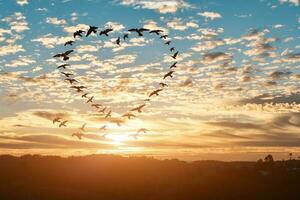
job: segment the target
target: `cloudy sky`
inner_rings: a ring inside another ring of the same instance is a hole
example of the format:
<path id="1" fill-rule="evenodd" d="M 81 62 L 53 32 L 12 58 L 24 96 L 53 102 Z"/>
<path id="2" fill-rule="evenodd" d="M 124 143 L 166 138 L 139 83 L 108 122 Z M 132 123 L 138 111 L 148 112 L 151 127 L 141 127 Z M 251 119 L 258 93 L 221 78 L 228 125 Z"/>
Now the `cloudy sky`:
<path id="1" fill-rule="evenodd" d="M 300 156 L 300 64 L 300 0 L 253 0 L 249 1 L 235 0 L 115 0 L 111 1 L 97 0 L 84 1 L 80 0 L 0 0 L 0 154 L 21 154 L 28 153 L 76 155 L 95 153 L 114 153 L 128 155 L 149 155 L 161 158 L 177 158 L 189 160 L 202 159 L 243 160 L 256 160 L 267 153 L 273 153 L 277 159 L 288 158 L 288 152 L 293 152 L 296 157 Z M 56 67 L 65 63 L 71 64 L 63 71 L 73 73 L 78 85 L 84 85 L 89 97 L 94 96 L 93 103 L 98 103 L 112 111 L 112 117 L 105 118 L 96 108 L 90 106 L 70 85 Z M 117 45 L 115 40 L 127 33 L 129 28 L 162 29 L 169 37 L 165 40 L 154 34 L 146 33 L 141 37 L 134 33 L 129 33 L 129 38 Z M 151 92 L 161 87 L 159 84 L 175 60 L 171 56 L 175 51 L 179 51 L 176 68 L 173 78 L 168 77 L 163 83 L 169 84 L 156 96 L 151 97 L 151 102 L 144 101 Z M 73 32 L 80 29 L 87 30 L 89 25 L 98 26 L 98 33 L 87 37 L 77 38 L 73 46 L 64 46 L 65 41 L 74 40 Z M 133 111 L 134 119 L 128 120 L 123 114 L 144 103 L 146 104 L 141 113 Z M 67 62 L 52 56 L 70 49 L 74 49 Z M 58 127 L 59 123 L 53 124 L 52 120 L 57 117 L 68 120 L 67 127 Z M 109 37 L 99 35 L 99 31 L 112 27 Z M 140 133 L 136 138 L 132 137 L 141 128 L 148 129 L 147 133 Z M 83 133 L 83 138 L 72 137 L 72 133 Z M 86 122 L 85 131 L 78 130 Z M 172 45 L 163 44 L 170 40 Z M 177 49 L 171 53 L 170 47 Z M 107 130 L 100 130 L 105 125 Z"/>

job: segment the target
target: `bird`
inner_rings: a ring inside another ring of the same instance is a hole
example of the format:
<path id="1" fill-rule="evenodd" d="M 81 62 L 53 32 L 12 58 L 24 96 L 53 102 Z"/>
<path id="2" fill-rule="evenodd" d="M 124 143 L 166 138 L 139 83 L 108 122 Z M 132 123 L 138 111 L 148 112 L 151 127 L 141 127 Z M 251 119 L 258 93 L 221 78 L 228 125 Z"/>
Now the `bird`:
<path id="1" fill-rule="evenodd" d="M 77 30 L 79 31 L 75 31 L 73 34 L 73 37 L 76 38 L 76 36 L 82 37 L 82 34 L 86 31 L 81 30 Z"/>
<path id="2" fill-rule="evenodd" d="M 81 131 L 85 131 L 85 129 L 86 123 L 85 123 L 79 128 Z"/>
<path id="3" fill-rule="evenodd" d="M 164 75 L 163 79 L 166 79 L 168 77 L 172 77 L 170 78 L 174 77 L 171 75 L 175 72 L 174 71 L 170 71 Z"/>
<path id="4" fill-rule="evenodd" d="M 177 55 L 178 55 L 178 51 L 172 56 L 170 56 L 174 59 L 176 59 Z"/>
<path id="5" fill-rule="evenodd" d="M 168 35 L 163 35 L 159 37 L 161 38 L 159 39 L 167 39 Z"/>
<path id="6" fill-rule="evenodd" d="M 176 67 L 177 62 L 175 62 L 168 68 L 173 69 L 171 68 L 176 68 L 177 66 Z"/>
<path id="7" fill-rule="evenodd" d="M 171 43 L 171 41 L 169 41 L 165 42 L 166 45 L 170 45 Z"/>
<path id="8" fill-rule="evenodd" d="M 68 64 L 64 64 L 60 65 L 56 68 L 59 69 L 61 68 L 66 69 L 67 66 L 71 66 Z"/>
<path id="9" fill-rule="evenodd" d="M 73 84 L 74 82 L 78 82 L 78 81 L 74 79 L 70 79 L 68 78 L 66 79 L 65 80 L 65 81 L 69 81 L 70 84 Z"/>
<path id="10" fill-rule="evenodd" d="M 105 133 L 101 136 L 104 138 L 106 138 L 106 136 L 110 133 Z"/>
<path id="11" fill-rule="evenodd" d="M 166 83 L 160 82 L 159 85 L 163 87 L 167 87 L 168 85 Z"/>
<path id="12" fill-rule="evenodd" d="M 74 136 L 78 137 L 79 140 L 81 140 L 84 135 L 83 133 L 77 132 L 75 133 L 73 133 L 72 136 L 73 138 Z"/>
<path id="13" fill-rule="evenodd" d="M 149 98 L 145 99 L 144 100 L 144 101 L 148 101 L 148 102 L 152 100 Z"/>
<path id="14" fill-rule="evenodd" d="M 84 90 L 81 90 L 87 88 L 84 86 L 71 86 L 71 88 L 77 89 L 77 92 L 82 92 Z"/>
<path id="15" fill-rule="evenodd" d="M 87 95 L 90 93 L 86 93 L 81 96 L 83 98 L 87 98 Z"/>
<path id="16" fill-rule="evenodd" d="M 111 112 L 113 111 L 109 111 L 104 118 L 107 119 L 105 118 L 111 117 Z"/>
<path id="17" fill-rule="evenodd" d="M 70 45 L 71 47 L 73 45 L 74 41 L 70 40 L 70 41 L 65 42 L 64 46 Z"/>
<path id="18" fill-rule="evenodd" d="M 130 134 L 129 137 L 133 137 L 135 139 L 139 139 L 137 138 L 139 134 L 140 133 L 136 133 L 134 134 Z"/>
<path id="19" fill-rule="evenodd" d="M 94 96 L 93 96 L 89 98 L 86 103 L 90 103 L 91 102 L 92 104 Z"/>
<path id="20" fill-rule="evenodd" d="M 120 37 L 118 37 L 116 41 L 116 44 L 120 46 Z"/>
<path id="21" fill-rule="evenodd" d="M 99 104 L 92 104 L 91 106 L 96 108 L 98 109 L 103 105 Z"/>
<path id="22" fill-rule="evenodd" d="M 100 110 L 99 111 L 99 112 L 104 114 L 107 107 L 105 107 Z"/>
<path id="23" fill-rule="evenodd" d="M 95 33 L 96 35 L 98 27 L 94 26 L 89 26 L 89 28 L 87 32 L 86 37 L 88 37 L 91 33 Z"/>
<path id="24" fill-rule="evenodd" d="M 171 47 L 170 50 L 172 52 L 176 49 L 173 47 Z"/>
<path id="25" fill-rule="evenodd" d="M 108 33 L 114 30 L 113 29 L 109 28 L 107 29 L 106 29 L 100 32 L 99 36 L 100 34 L 100 36 L 103 35 L 109 36 Z"/>
<path id="26" fill-rule="evenodd" d="M 53 57 L 63 57 L 64 62 L 65 61 L 70 59 L 69 58 L 68 55 L 74 51 L 75 50 L 68 50 L 68 51 L 54 55 Z"/>
<path id="27" fill-rule="evenodd" d="M 143 104 L 130 110 L 131 111 L 138 111 L 139 113 L 143 112 L 140 110 L 145 106 L 147 105 L 145 104 Z"/>
<path id="28" fill-rule="evenodd" d="M 105 125 L 104 125 L 98 129 L 101 131 L 106 131 L 107 130 L 107 126 Z"/>
<path id="29" fill-rule="evenodd" d="M 142 132 L 145 133 L 150 130 L 146 129 L 147 128 L 141 128 L 136 132 L 138 133 Z"/>
<path id="30" fill-rule="evenodd" d="M 122 117 L 127 117 L 129 119 L 133 118 L 131 117 L 136 117 L 134 114 L 130 113 L 125 113 L 127 114 L 123 114 Z"/>
<path id="31" fill-rule="evenodd" d="M 135 28 L 127 30 L 130 32 L 134 32 L 138 33 L 139 36 L 143 36 L 143 32 L 148 31 L 149 31 L 149 29 L 143 28 L 138 28 L 140 29 Z"/>
<path id="32" fill-rule="evenodd" d="M 128 34 L 124 34 L 123 37 L 124 42 L 126 39 L 127 38 L 129 38 L 129 35 Z"/>
<path id="33" fill-rule="evenodd" d="M 158 89 L 150 93 L 149 97 L 153 96 L 154 95 L 158 96 L 159 94 L 157 93 L 163 90 L 164 89 Z"/>
<path id="34" fill-rule="evenodd" d="M 57 117 L 53 119 L 53 124 L 55 124 L 57 122 L 61 122 L 61 118 L 59 117 Z"/>
<path id="35" fill-rule="evenodd" d="M 148 33 L 156 33 L 154 34 L 159 35 L 161 31 L 162 32 L 164 31 L 162 30 L 152 30 Z"/>
<path id="36" fill-rule="evenodd" d="M 60 121 L 59 128 L 63 126 L 67 127 L 66 126 L 66 123 L 69 121 L 66 120 L 61 122 Z"/>
<path id="37" fill-rule="evenodd" d="M 74 74 L 70 73 L 61 72 L 61 74 L 65 75 L 67 77 L 74 76 L 72 75 Z"/>

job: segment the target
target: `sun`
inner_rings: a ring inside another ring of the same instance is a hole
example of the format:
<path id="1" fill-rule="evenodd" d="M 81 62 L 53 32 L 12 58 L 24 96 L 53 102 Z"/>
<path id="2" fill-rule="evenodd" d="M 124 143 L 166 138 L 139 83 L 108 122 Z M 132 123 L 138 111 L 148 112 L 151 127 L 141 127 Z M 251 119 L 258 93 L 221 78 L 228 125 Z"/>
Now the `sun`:
<path id="1" fill-rule="evenodd" d="M 112 140 L 114 144 L 119 145 L 123 145 L 124 143 L 125 142 L 129 140 L 130 138 L 129 139 L 128 135 L 120 134 L 110 134 L 105 137 Z"/>

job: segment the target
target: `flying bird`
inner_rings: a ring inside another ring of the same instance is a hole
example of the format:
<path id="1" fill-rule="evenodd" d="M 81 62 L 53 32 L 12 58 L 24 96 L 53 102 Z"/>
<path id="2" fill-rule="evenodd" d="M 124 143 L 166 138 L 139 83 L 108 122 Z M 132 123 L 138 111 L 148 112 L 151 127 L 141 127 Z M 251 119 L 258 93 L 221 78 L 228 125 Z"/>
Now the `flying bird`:
<path id="1" fill-rule="evenodd" d="M 113 111 L 109 111 L 104 118 L 107 119 L 105 118 L 111 117 L 111 112 Z"/>
<path id="2" fill-rule="evenodd" d="M 165 42 L 166 45 L 170 45 L 171 43 L 171 41 L 169 41 Z"/>
<path id="3" fill-rule="evenodd" d="M 83 98 L 87 98 L 87 95 L 90 93 L 86 93 L 81 96 Z"/>
<path id="4" fill-rule="evenodd" d="M 113 29 L 109 28 L 107 29 L 106 29 L 100 32 L 99 36 L 100 34 L 100 36 L 103 35 L 109 36 L 108 33 L 114 30 Z"/>
<path id="5" fill-rule="evenodd" d="M 104 125 L 98 129 L 101 131 L 106 131 L 107 130 L 107 126 L 105 125 Z"/>
<path id="6" fill-rule="evenodd" d="M 89 26 L 89 28 L 87 32 L 86 37 L 87 37 L 92 33 L 96 34 L 97 32 L 98 27 L 94 26 Z"/>
<path id="7" fill-rule="evenodd" d="M 73 133 L 72 136 L 72 137 L 76 136 L 80 141 L 84 135 L 83 133 L 75 132 L 77 133 Z"/>
<path id="8" fill-rule="evenodd" d="M 107 107 L 105 107 L 100 110 L 98 111 L 101 113 L 105 114 L 105 111 Z"/>
<path id="9" fill-rule="evenodd" d="M 172 56 L 171 56 L 173 59 L 177 59 L 176 58 L 179 52 L 178 51 Z"/>
<path id="10" fill-rule="evenodd" d="M 68 50 L 68 51 L 54 55 L 53 57 L 63 57 L 63 59 L 64 61 L 69 60 L 69 56 L 67 56 L 75 50 Z"/>
<path id="11" fill-rule="evenodd" d="M 149 97 L 153 96 L 154 95 L 158 96 L 160 94 L 158 92 L 162 91 L 164 89 L 158 89 L 150 93 Z"/>
<path id="12" fill-rule="evenodd" d="M 73 76 L 73 74 L 72 73 L 68 73 L 62 72 L 60 73 L 67 77 Z"/>
<path id="13" fill-rule="evenodd" d="M 156 33 L 154 34 L 159 35 L 161 31 L 162 32 L 164 31 L 162 30 L 152 30 L 148 33 Z"/>
<path id="14" fill-rule="evenodd" d="M 73 45 L 74 41 L 70 40 L 70 41 L 65 42 L 64 46 L 70 45 L 71 47 Z"/>
<path id="15" fill-rule="evenodd" d="M 118 37 L 117 41 L 116 39 L 116 44 L 120 46 L 120 40 L 121 42 L 120 37 Z"/>
<path id="16" fill-rule="evenodd" d="M 125 113 L 127 114 L 123 114 L 122 117 L 127 117 L 129 119 L 136 117 L 134 114 L 130 113 Z"/>
<path id="17" fill-rule="evenodd" d="M 86 123 L 85 123 L 79 128 L 81 131 L 85 131 L 85 129 Z"/>
<path id="18" fill-rule="evenodd" d="M 139 133 L 135 133 L 137 134 L 130 134 L 129 137 L 133 137 L 134 139 L 138 139 L 138 137 Z"/>
<path id="19" fill-rule="evenodd" d="M 127 38 L 129 38 L 129 35 L 128 34 L 124 34 L 123 37 L 124 42 L 126 39 Z"/>
<path id="20" fill-rule="evenodd" d="M 144 101 L 148 101 L 148 102 L 152 100 L 149 98 L 145 99 L 144 100 Z"/>
<path id="21" fill-rule="evenodd" d="M 103 105 L 99 104 L 92 104 L 91 106 L 96 108 L 98 109 Z"/>
<path id="22" fill-rule="evenodd" d="M 176 49 L 173 47 L 171 47 L 170 50 L 172 52 Z"/>
<path id="23" fill-rule="evenodd" d="M 53 124 L 55 124 L 57 122 L 61 122 L 61 118 L 59 117 L 57 117 L 53 119 Z"/>
<path id="24" fill-rule="evenodd" d="M 170 71 L 164 75 L 163 79 L 166 79 L 168 77 L 172 77 L 170 78 L 174 77 L 171 75 L 175 72 L 174 71 Z"/>
<path id="25" fill-rule="evenodd" d="M 61 122 L 60 121 L 59 128 L 63 126 L 67 127 L 66 126 L 67 121 L 68 122 L 66 119 L 65 121 Z"/>
<path id="26" fill-rule="evenodd" d="M 162 82 L 158 84 L 163 87 L 167 87 L 168 85 L 165 83 Z"/>
<path id="27" fill-rule="evenodd" d="M 143 32 L 148 31 L 149 31 L 149 29 L 143 28 L 138 28 L 140 29 L 135 28 L 127 30 L 130 32 L 134 32 L 138 33 L 139 36 L 143 36 Z"/>
<path id="28" fill-rule="evenodd" d="M 77 90 L 77 92 L 81 92 L 84 90 L 81 90 L 87 88 L 84 86 L 72 86 L 69 88 L 73 88 Z"/>
<path id="29" fill-rule="evenodd" d="M 143 104 L 130 110 L 131 111 L 138 111 L 139 113 L 143 112 L 140 110 L 145 106 L 147 105 L 145 104 Z"/>
<path id="30" fill-rule="evenodd" d="M 61 69 L 60 68 L 66 69 L 67 66 L 71 66 L 68 64 L 63 64 L 57 67 L 57 69 Z"/>
<path id="31" fill-rule="evenodd" d="M 142 132 L 145 133 L 150 130 L 146 129 L 147 128 L 141 128 L 136 132 L 138 133 Z"/>
<path id="32" fill-rule="evenodd" d="M 161 38 L 159 39 L 167 39 L 168 35 L 163 35 L 159 37 Z"/>
<path id="33" fill-rule="evenodd" d="M 70 84 L 73 84 L 75 82 L 79 82 L 77 80 L 68 78 L 66 79 L 65 80 L 65 81 L 69 81 Z"/>
<path id="34" fill-rule="evenodd" d="M 75 31 L 73 34 L 73 36 L 75 39 L 78 35 L 78 37 L 82 37 L 82 34 L 86 31 L 81 30 L 77 30 L 79 31 Z"/>
<path id="35" fill-rule="evenodd" d="M 90 103 L 91 102 L 92 104 L 94 96 L 93 96 L 89 98 L 86 103 Z"/>
<path id="36" fill-rule="evenodd" d="M 176 67 L 177 62 L 175 62 L 168 68 L 173 69 L 171 68 L 176 68 L 177 66 Z"/>

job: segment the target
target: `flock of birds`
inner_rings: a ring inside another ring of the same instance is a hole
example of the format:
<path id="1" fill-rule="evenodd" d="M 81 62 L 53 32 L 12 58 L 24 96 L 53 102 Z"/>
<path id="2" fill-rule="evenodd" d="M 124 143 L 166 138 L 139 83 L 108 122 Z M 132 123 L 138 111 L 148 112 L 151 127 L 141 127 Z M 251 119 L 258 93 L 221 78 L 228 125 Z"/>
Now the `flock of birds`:
<path id="1" fill-rule="evenodd" d="M 67 63 L 60 65 L 56 68 L 62 71 L 59 72 L 64 76 L 64 81 L 68 81 L 71 86 L 69 87 L 73 89 L 82 96 L 80 97 L 85 100 L 85 102 L 102 114 L 105 120 L 112 117 L 112 111 L 105 106 L 101 104 L 94 102 L 94 96 L 90 95 L 87 91 L 87 87 L 79 84 L 79 81 L 74 78 L 74 74 L 70 72 L 66 72 L 67 68 L 71 66 L 70 64 Z M 129 38 L 129 34 L 135 32 L 140 37 L 144 36 L 145 32 L 159 36 L 159 38 L 163 40 L 165 45 L 170 45 L 172 40 L 168 40 L 168 35 L 163 34 L 164 30 L 151 30 L 144 28 L 134 28 L 130 29 L 120 37 L 115 40 L 116 45 L 122 46 L 121 45 L 123 39 L 124 43 Z M 149 102 L 151 97 L 160 95 L 159 94 L 163 89 L 163 88 L 169 86 L 164 82 L 160 82 L 159 87 L 150 93 L 147 99 L 144 100 L 144 103 L 133 108 L 121 116 L 123 118 L 128 118 L 128 120 L 137 117 L 133 112 L 141 113 L 143 108 L 146 106 L 146 102 Z M 89 26 L 89 29 L 86 31 L 82 30 L 78 30 L 73 33 L 74 40 L 66 41 L 63 46 L 72 46 L 75 42 L 75 38 L 81 38 L 85 35 L 87 37 L 98 32 L 98 27 L 94 26 Z M 168 68 L 170 69 L 163 77 L 163 81 L 169 77 L 173 79 L 174 68 L 178 67 L 177 66 L 177 62 L 175 61 L 178 55 L 178 51 L 175 52 L 175 47 L 170 47 L 169 51 L 174 53 L 170 56 L 174 59 L 174 63 Z M 81 140 L 85 136 L 84 132 L 86 131 L 86 122 L 78 129 L 79 130 L 71 135 L 76 137 Z M 75 50 L 68 50 L 64 52 L 57 54 L 52 57 L 57 58 L 62 58 L 63 61 L 68 61 L 70 58 L 70 54 Z M 53 118 L 53 124 L 58 123 L 59 128 L 68 126 L 67 125 L 68 120 L 64 120 L 60 117 Z M 110 32 L 114 30 L 111 28 L 106 28 L 106 29 L 99 31 L 99 35 L 108 37 Z M 136 139 L 140 133 L 145 133 L 150 130 L 148 130 L 145 128 L 141 128 L 134 134 L 128 135 Z M 105 132 L 107 129 L 107 125 L 103 125 L 99 130 Z M 121 126 L 121 120 L 113 120 L 119 126 Z M 105 133 L 101 136 L 106 137 L 107 133 Z"/>

